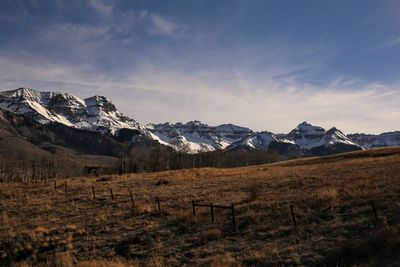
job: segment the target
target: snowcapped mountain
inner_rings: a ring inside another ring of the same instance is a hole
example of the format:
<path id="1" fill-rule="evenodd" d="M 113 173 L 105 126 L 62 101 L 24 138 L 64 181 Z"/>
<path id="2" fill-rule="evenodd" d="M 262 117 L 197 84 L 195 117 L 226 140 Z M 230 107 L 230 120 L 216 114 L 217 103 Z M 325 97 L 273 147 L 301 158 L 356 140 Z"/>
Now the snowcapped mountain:
<path id="1" fill-rule="evenodd" d="M 313 155 L 327 155 L 331 154 L 347 152 L 352 151 L 362 150 L 363 148 L 354 143 L 339 130 L 337 128 L 333 127 L 324 134 L 318 142 L 313 142 L 311 146 L 310 145 L 310 150 Z"/>
<path id="2" fill-rule="evenodd" d="M 267 150 L 270 146 L 271 144 L 276 143 L 281 143 L 290 145 L 294 145 L 296 144 L 292 141 L 288 140 L 284 138 L 276 137 L 278 136 L 270 132 L 265 131 L 261 132 L 254 133 L 248 137 L 235 143 L 231 144 L 228 148 L 228 149 L 233 150 L 239 150 L 246 151 L 259 149 L 260 150 Z"/>
<path id="3" fill-rule="evenodd" d="M 0 92 L 0 108 L 15 113 L 24 115 L 42 124 L 47 124 L 54 122 L 76 129 L 81 129 L 113 136 L 118 142 L 133 142 L 140 141 L 143 137 L 171 147 L 178 151 L 189 153 L 211 152 L 217 150 L 239 151 L 262 150 L 275 149 L 287 155 L 301 154 L 306 155 L 323 155 L 374 147 L 391 146 L 400 146 L 400 132 L 385 133 L 380 135 L 352 134 L 347 136 L 337 129 L 333 128 L 327 131 L 319 126 L 314 126 L 306 122 L 300 124 L 288 134 L 275 134 L 266 131 L 254 132 L 247 128 L 229 124 L 224 124 L 217 126 L 212 126 L 196 121 L 172 124 L 168 123 L 143 125 L 119 112 L 115 106 L 105 96 L 95 96 L 83 99 L 67 93 L 53 92 L 42 92 L 27 88 L 20 88 L 15 90 Z"/>
<path id="4" fill-rule="evenodd" d="M 51 92 L 41 92 L 27 88 L 20 88 L 10 91 L 0 92 L 0 108 L 19 114 L 26 115 L 35 120 L 43 124 L 54 122 L 60 123 L 70 127 L 105 133 L 109 132 L 113 134 L 117 132 L 117 130 L 125 128 L 127 129 L 144 130 L 144 127 L 134 120 L 121 114 L 111 102 L 105 96 L 95 96 L 85 99 L 81 99 L 73 95 L 67 93 Z"/>
<path id="5" fill-rule="evenodd" d="M 52 122 L 59 123 L 74 128 L 104 133 L 109 133 L 126 141 L 131 140 L 137 140 L 142 134 L 162 144 L 170 146 L 179 151 L 190 153 L 195 153 L 213 151 L 219 149 L 223 149 L 230 144 L 246 137 L 252 132 L 250 129 L 229 124 L 212 127 L 197 121 L 189 122 L 185 124 L 180 123 L 174 124 L 150 124 L 145 126 L 119 112 L 115 106 L 105 96 L 95 96 L 83 99 L 67 93 L 53 92 L 42 92 L 27 88 L 20 88 L 15 90 L 0 92 L 0 108 L 5 110 L 24 115 L 40 123 L 45 124 Z M 128 131 L 124 129 L 134 130 Z"/>
<path id="6" fill-rule="evenodd" d="M 353 142 L 364 148 L 382 147 L 399 146 L 400 146 L 400 131 L 393 131 L 395 132 L 391 132 L 383 133 L 378 135 L 366 134 L 352 134 L 346 136 Z"/>
<path id="7" fill-rule="evenodd" d="M 350 146 L 358 147 L 358 145 L 354 143 L 341 132 L 341 131 L 334 127 L 327 131 L 321 127 L 312 125 L 306 122 L 300 124 L 287 135 L 286 136 L 287 139 L 292 140 L 302 149 L 311 149 L 323 146 L 324 147 L 330 147 L 339 144 Z"/>
<path id="8" fill-rule="evenodd" d="M 283 134 L 278 135 L 268 132 L 262 132 L 254 133 L 249 137 L 233 144 L 228 147 L 228 149 L 245 151 L 252 150 L 276 150 L 287 155 L 301 154 L 306 155 L 322 155 L 363 149 L 354 143 L 339 130 L 335 128 L 333 128 L 327 131 L 319 126 L 314 126 L 305 122 L 300 124 L 287 135 Z"/>
<path id="9" fill-rule="evenodd" d="M 314 126 L 305 122 L 304 122 L 300 124 L 287 135 L 285 137 L 289 139 L 289 140 L 293 140 L 295 144 L 304 149 L 309 149 L 315 146 L 317 146 L 322 137 L 325 135 L 326 131 L 322 128 L 318 126 Z"/>
<path id="10" fill-rule="evenodd" d="M 210 126 L 197 121 L 192 121 L 184 124 L 182 123 L 170 124 L 172 123 L 152 124 L 147 125 L 147 129 L 160 139 L 163 142 L 172 145 L 177 150 L 189 153 L 207 152 L 224 149 L 233 143 L 243 139 L 252 134 L 251 130 L 247 128 L 238 126 L 231 124 L 225 124 L 217 126 Z"/>

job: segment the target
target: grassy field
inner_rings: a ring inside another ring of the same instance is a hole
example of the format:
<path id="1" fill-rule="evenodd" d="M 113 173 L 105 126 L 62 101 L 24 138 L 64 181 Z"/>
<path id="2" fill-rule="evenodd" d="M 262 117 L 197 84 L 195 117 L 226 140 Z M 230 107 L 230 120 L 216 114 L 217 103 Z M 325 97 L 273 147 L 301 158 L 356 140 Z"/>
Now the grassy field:
<path id="1" fill-rule="evenodd" d="M 86 177 L 65 180 L 67 184 L 67 195 L 64 190 L 64 181 L 58 180 L 56 190 L 53 182 L 26 185 L 14 184 L 0 184 L 0 265 L 31 266 L 248 266 L 400 266 L 400 148 L 385 148 L 318 158 L 309 158 L 243 168 L 227 169 L 195 169 L 155 173 L 118 176 Z M 230 210 L 215 209 L 215 222 L 211 223 L 210 208 L 197 208 L 197 215 L 193 217 L 191 203 L 192 201 L 222 205 L 235 204 L 237 230 L 233 230 Z M 295 229 L 290 212 L 292 204 L 297 225 Z M 133 208 L 128 192 L 132 192 L 136 208 Z M 160 198 L 161 214 L 155 200 L 156 196 Z M 373 200 L 378 218 L 373 211 L 371 200 Z M 95 200 L 92 195 L 92 185 L 95 191 Z M 110 197 L 110 188 L 113 192 L 114 200 Z"/>

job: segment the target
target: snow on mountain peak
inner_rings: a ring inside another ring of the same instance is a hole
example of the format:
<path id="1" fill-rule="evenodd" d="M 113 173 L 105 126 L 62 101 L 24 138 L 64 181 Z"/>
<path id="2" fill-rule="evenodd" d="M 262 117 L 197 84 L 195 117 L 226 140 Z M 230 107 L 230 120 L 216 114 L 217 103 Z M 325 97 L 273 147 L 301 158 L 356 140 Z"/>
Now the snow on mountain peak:
<path id="1" fill-rule="evenodd" d="M 296 147 L 296 145 L 294 142 L 278 136 L 272 133 L 267 131 L 261 132 L 255 132 L 246 138 L 232 144 L 227 148 L 230 150 L 243 150 L 247 151 L 252 150 L 268 150 L 272 144 L 276 144 L 280 145 Z"/>
<path id="2" fill-rule="evenodd" d="M 335 128 L 333 128 L 327 131 L 321 127 L 312 125 L 306 122 L 300 124 L 287 135 L 283 134 L 278 135 L 268 132 L 256 132 L 244 140 L 231 144 L 228 149 L 233 150 L 251 150 L 255 149 L 262 150 L 278 150 L 284 153 L 295 155 L 298 153 L 310 153 L 321 154 L 339 151 L 350 151 L 362 149 L 346 137 L 342 132 Z"/>
<path id="3" fill-rule="evenodd" d="M 266 132 L 261 132 L 254 135 L 244 140 L 249 147 L 250 148 L 268 148 L 268 147 L 272 141 L 276 141 L 277 140 L 276 136 L 272 133 L 265 131 Z"/>
<path id="4" fill-rule="evenodd" d="M 323 146 L 327 146 L 326 147 L 335 145 L 339 144 L 343 144 L 353 146 L 358 146 L 354 143 L 339 130 L 337 128 L 333 127 L 334 128 L 329 129 L 321 138 L 319 141 L 313 144 L 313 147 Z"/>
<path id="5" fill-rule="evenodd" d="M 39 93 L 36 91 L 32 89 L 22 87 L 24 88 L 19 88 L 14 90 L 1 92 L 0 94 L 3 96 L 10 97 L 31 98 L 33 98 L 38 97 Z"/>
<path id="6" fill-rule="evenodd" d="M 197 120 L 192 120 L 194 121 L 190 121 L 185 124 L 186 126 L 193 127 L 193 126 L 196 127 L 203 126 L 207 127 L 209 125 L 205 124 L 204 124 Z"/>
<path id="7" fill-rule="evenodd" d="M 391 146 L 400 145 L 400 132 L 385 133 L 377 136 L 373 135 L 356 134 L 347 136 L 334 127 L 327 131 L 321 127 L 313 125 L 305 121 L 301 123 L 288 134 L 281 134 L 277 135 L 270 132 L 254 132 L 248 128 L 230 124 L 223 124 L 216 126 L 211 126 L 196 120 L 185 123 L 176 123 L 148 124 L 144 126 L 119 112 L 116 107 L 107 97 L 97 95 L 84 99 L 80 98 L 68 93 L 54 92 L 42 92 L 27 88 L 19 88 L 15 90 L 0 92 L 0 108 L 13 112 L 26 115 L 39 122 L 45 124 L 55 122 L 76 128 L 118 135 L 120 129 L 130 129 L 139 131 L 139 136 L 146 136 L 162 144 L 170 146 L 179 151 L 190 153 L 197 153 L 225 149 L 251 150 L 256 149 L 280 149 L 297 153 L 301 149 L 307 151 L 319 151 L 315 153 L 326 153 L 326 151 L 347 151 L 356 150 L 362 147 Z"/>
<path id="8" fill-rule="evenodd" d="M 179 123 L 173 124 L 169 123 L 159 124 L 152 124 L 147 127 L 152 133 L 160 138 L 163 142 L 171 144 L 175 149 L 191 153 L 195 153 L 212 151 L 225 148 L 231 144 L 247 137 L 252 131 L 243 127 L 232 125 L 228 127 L 226 126 L 210 126 L 199 121 L 191 121 L 186 123 Z"/>
<path id="9" fill-rule="evenodd" d="M 303 122 L 299 124 L 292 132 L 295 132 L 303 134 L 312 135 L 318 135 L 325 132 L 325 131 L 322 127 L 316 126 L 313 125 L 306 122 Z"/>
<path id="10" fill-rule="evenodd" d="M 309 149 L 322 146 L 332 146 L 338 144 L 343 144 L 357 147 L 357 145 L 344 135 L 341 131 L 334 127 L 327 131 L 321 127 L 312 125 L 306 122 L 299 124 L 299 125 L 287 135 L 288 139 L 293 141 L 303 149 Z"/>
<path id="11" fill-rule="evenodd" d="M 220 125 L 215 127 L 216 130 L 220 132 L 229 133 L 248 132 L 246 133 L 252 132 L 250 129 L 245 127 L 239 126 L 232 124 L 222 124 Z"/>
<path id="12" fill-rule="evenodd" d="M 119 129 L 125 128 L 132 129 L 136 129 L 143 128 L 134 120 L 122 115 L 110 101 L 105 96 L 94 96 L 83 100 L 73 95 L 67 93 L 53 92 L 42 92 L 27 88 L 20 88 L 15 90 L 2 92 L 0 94 L 0 108 L 21 114 L 27 115 L 33 119 L 42 123 L 57 122 L 71 127 L 95 131 L 108 132 L 114 133 Z"/>
<path id="13" fill-rule="evenodd" d="M 395 146 L 400 146 L 400 131 L 395 131 L 393 132 L 386 132 L 378 135 L 368 134 L 359 134 L 361 133 L 348 135 L 351 141 L 364 148 L 384 147 Z"/>

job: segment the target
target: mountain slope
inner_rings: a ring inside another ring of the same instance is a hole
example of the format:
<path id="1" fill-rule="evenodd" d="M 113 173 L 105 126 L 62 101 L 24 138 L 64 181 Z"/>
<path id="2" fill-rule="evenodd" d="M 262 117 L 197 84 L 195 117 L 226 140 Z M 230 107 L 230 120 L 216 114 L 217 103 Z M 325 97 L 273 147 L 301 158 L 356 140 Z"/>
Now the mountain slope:
<path id="1" fill-rule="evenodd" d="M 287 135 L 284 136 L 289 140 L 293 140 L 295 144 L 297 144 L 300 148 L 305 149 L 312 149 L 310 148 L 317 146 L 321 146 L 320 141 L 326 133 L 326 130 L 318 126 L 314 126 L 306 122 L 304 122 L 300 124 Z"/>
<path id="2" fill-rule="evenodd" d="M 173 146 L 176 150 L 188 153 L 192 153 L 209 152 L 224 149 L 233 143 L 242 140 L 248 136 L 253 132 L 249 129 L 231 124 L 225 124 L 214 127 L 197 121 L 192 121 L 184 124 L 180 123 L 173 124 L 169 123 L 159 124 L 151 124 L 147 125 L 147 129 L 150 131 L 162 141 Z"/>
<path id="3" fill-rule="evenodd" d="M 287 135 L 278 135 L 268 132 L 258 132 L 245 139 L 235 143 L 229 146 L 228 149 L 233 150 L 240 150 L 244 151 L 255 150 L 266 150 L 273 149 L 285 155 L 325 155 L 350 151 L 361 150 L 362 148 L 354 143 L 343 134 L 340 130 L 333 128 L 327 131 L 319 126 L 314 126 L 305 122 L 300 124 Z"/>
<path id="4" fill-rule="evenodd" d="M 341 131 L 334 127 L 327 131 L 321 127 L 312 125 L 306 122 L 300 124 L 286 136 L 287 139 L 292 140 L 298 145 L 301 149 L 308 150 L 314 155 L 325 155 L 344 152 L 360 150 L 363 148 L 353 142 L 344 134 Z"/>
<path id="5" fill-rule="evenodd" d="M 396 132 L 391 132 L 383 133 L 378 135 L 364 134 L 352 134 L 346 136 L 353 142 L 364 148 L 385 147 L 400 146 L 400 131 L 394 131 Z"/>
<path id="6" fill-rule="evenodd" d="M 134 120 L 121 114 L 111 102 L 106 97 L 100 96 L 94 96 L 83 100 L 77 97 L 67 93 L 51 92 L 41 92 L 27 88 L 20 88 L 15 90 L 2 92 L 0 94 L 0 108 L 20 114 L 24 114 L 41 123 L 57 122 L 73 128 L 83 129 L 107 133 L 107 132 L 114 133 L 118 130 L 124 128 L 142 130 L 142 126 Z"/>
<path id="7" fill-rule="evenodd" d="M 98 137 L 91 135 L 85 138 L 85 134 L 96 134 L 88 131 L 74 129 L 63 125 L 54 123 L 43 125 L 25 116 L 2 110 L 0 110 L 0 158 L 5 159 L 14 159 L 14 164 L 30 164 L 31 161 L 62 161 L 64 165 L 70 163 L 77 167 L 82 167 L 86 164 L 91 165 L 97 165 L 101 164 L 102 166 L 113 167 L 118 164 L 118 159 L 114 157 L 106 156 L 107 151 L 107 147 Z M 89 146 L 97 149 L 88 149 Z"/>
<path id="8" fill-rule="evenodd" d="M 261 132 L 254 133 L 250 136 L 244 139 L 234 143 L 230 145 L 227 149 L 229 150 L 240 151 L 263 150 L 268 150 L 273 146 L 277 147 L 279 144 L 283 146 L 288 146 L 297 147 L 295 143 L 291 141 L 284 138 L 281 138 L 274 134 L 270 132 L 265 131 Z"/>
<path id="9" fill-rule="evenodd" d="M 318 142 L 314 143 L 310 150 L 313 155 L 328 155 L 333 154 L 353 151 L 362 150 L 363 148 L 357 145 L 350 140 L 339 130 L 334 127 L 327 131 L 321 138 Z"/>

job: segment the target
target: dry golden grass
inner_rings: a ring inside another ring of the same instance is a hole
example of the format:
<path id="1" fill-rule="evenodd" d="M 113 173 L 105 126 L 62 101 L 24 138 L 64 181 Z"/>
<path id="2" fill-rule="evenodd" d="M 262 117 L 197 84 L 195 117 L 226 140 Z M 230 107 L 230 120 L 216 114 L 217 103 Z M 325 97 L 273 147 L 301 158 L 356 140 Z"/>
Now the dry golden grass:
<path id="1" fill-rule="evenodd" d="M 321 158 L 312 158 L 234 169 L 197 169 L 117 176 L 101 181 L 93 177 L 85 177 L 66 180 L 68 184 L 68 194 L 66 198 L 62 180 L 57 181 L 59 187 L 55 190 L 50 182 L 46 188 L 43 184 L 0 184 L 0 266 L 230 266 L 307 266 L 311 265 L 328 266 L 369 266 L 396 265 L 400 259 L 399 213 L 400 203 L 400 148 L 389 148 L 343 154 Z M 235 204 L 237 230 L 233 232 L 229 210 L 215 209 L 215 223 L 211 224 L 210 209 L 198 208 L 194 218 L 191 205 L 192 201 L 225 205 Z M 369 202 L 374 199 L 380 222 L 376 222 Z M 293 205 L 298 227 L 294 228 L 289 209 L 289 204 Z M 136 208 L 132 208 L 129 192 L 133 194 Z M 158 211 L 155 197 L 159 197 L 162 211 Z M 95 186 L 96 200 L 92 199 L 91 185 Z M 110 187 L 114 194 L 114 202 L 110 196 Z"/>

